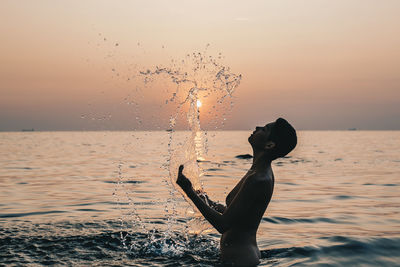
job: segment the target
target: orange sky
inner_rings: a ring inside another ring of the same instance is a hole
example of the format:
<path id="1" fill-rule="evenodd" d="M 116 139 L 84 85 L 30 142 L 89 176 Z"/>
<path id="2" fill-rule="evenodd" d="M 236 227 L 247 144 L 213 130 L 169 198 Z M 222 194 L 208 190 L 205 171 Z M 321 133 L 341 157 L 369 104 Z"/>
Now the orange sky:
<path id="1" fill-rule="evenodd" d="M 277 0 L 273 1 L 144 1 L 15 1 L 3 0 L 0 4 L 0 130 L 20 130 L 26 128 L 41 130 L 81 130 L 104 129 L 114 130 L 163 129 L 168 126 L 168 115 L 172 108 L 162 104 L 171 96 L 165 90 L 172 85 L 159 80 L 147 89 L 136 79 L 126 80 L 139 70 L 169 64 L 171 59 L 180 60 L 188 53 L 200 51 L 209 43 L 209 55 L 216 56 L 220 51 L 224 55 L 223 63 L 231 68 L 232 72 L 243 74 L 242 82 L 234 95 L 234 108 L 226 115 L 227 122 L 223 129 L 248 129 L 283 116 L 293 123 L 297 129 L 400 129 L 400 1 L 339 0 L 335 1 L 308 0 L 304 1 Z M 211 128 L 206 114 L 211 104 L 204 100 L 201 115 L 204 128 Z M 137 106 L 127 102 L 136 102 Z"/>

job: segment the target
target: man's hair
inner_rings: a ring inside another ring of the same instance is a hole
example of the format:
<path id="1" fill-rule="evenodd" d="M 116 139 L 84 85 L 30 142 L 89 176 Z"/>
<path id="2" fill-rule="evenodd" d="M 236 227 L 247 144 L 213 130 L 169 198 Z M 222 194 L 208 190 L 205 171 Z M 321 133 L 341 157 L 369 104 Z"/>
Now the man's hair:
<path id="1" fill-rule="evenodd" d="M 274 142 L 276 146 L 275 147 L 273 155 L 273 159 L 276 159 L 280 157 L 284 157 L 286 155 L 296 147 L 297 141 L 297 137 L 295 129 L 283 118 L 278 118 L 275 123 L 270 136 L 270 140 Z"/>

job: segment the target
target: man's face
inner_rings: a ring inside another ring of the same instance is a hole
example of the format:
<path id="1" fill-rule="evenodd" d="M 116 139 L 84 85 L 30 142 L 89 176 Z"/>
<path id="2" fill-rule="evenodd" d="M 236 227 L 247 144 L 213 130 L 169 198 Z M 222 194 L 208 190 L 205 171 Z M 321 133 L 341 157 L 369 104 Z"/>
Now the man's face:
<path id="1" fill-rule="evenodd" d="M 265 146 L 268 141 L 272 131 L 273 125 L 274 127 L 274 122 L 268 124 L 263 127 L 259 127 L 257 126 L 255 130 L 250 136 L 248 139 L 249 142 L 252 146 L 254 148 L 264 149 Z"/>

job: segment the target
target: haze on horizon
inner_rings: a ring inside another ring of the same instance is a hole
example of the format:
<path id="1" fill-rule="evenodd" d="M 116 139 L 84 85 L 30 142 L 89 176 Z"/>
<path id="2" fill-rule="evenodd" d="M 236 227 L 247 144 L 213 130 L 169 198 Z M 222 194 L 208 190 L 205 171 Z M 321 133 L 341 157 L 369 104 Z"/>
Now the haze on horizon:
<path id="1" fill-rule="evenodd" d="M 226 124 L 218 129 L 233 130 L 247 130 L 281 117 L 288 119 L 297 129 L 326 130 L 339 130 L 351 128 L 370 130 L 400 130 L 400 1 L 392 0 L 383 1 L 357 0 L 322 1 L 318 0 L 298 1 L 283 0 L 246 2 L 242 1 L 107 1 L 99 0 L 77 1 L 23 1 L 3 0 L 0 4 L 0 131 L 18 131 L 22 129 L 49 130 L 121 130 L 168 129 L 170 109 L 164 102 L 170 97 L 171 84 L 160 81 L 145 87 L 135 75 L 141 70 L 178 62 L 188 54 L 204 50 L 209 43 L 208 53 L 217 58 L 221 52 L 223 62 L 232 72 L 243 74 L 241 84 L 234 94 L 232 110 L 226 110 Z M 213 129 L 206 115 L 212 105 L 202 98 L 201 117 L 204 129 Z M 210 114 L 210 118 L 221 114 Z"/>

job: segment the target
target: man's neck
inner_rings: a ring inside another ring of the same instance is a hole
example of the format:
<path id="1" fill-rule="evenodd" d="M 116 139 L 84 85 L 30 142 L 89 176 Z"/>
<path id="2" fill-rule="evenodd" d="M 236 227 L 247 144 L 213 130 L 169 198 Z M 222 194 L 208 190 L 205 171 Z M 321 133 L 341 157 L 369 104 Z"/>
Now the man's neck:
<path id="1" fill-rule="evenodd" d="M 254 155 L 252 164 L 251 169 L 256 171 L 258 172 L 267 170 L 271 168 L 271 161 L 269 156 L 264 152 L 258 152 L 254 151 L 253 155 Z"/>

